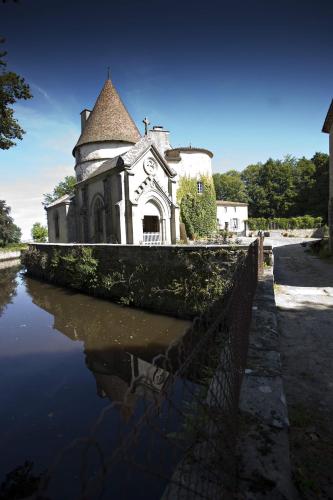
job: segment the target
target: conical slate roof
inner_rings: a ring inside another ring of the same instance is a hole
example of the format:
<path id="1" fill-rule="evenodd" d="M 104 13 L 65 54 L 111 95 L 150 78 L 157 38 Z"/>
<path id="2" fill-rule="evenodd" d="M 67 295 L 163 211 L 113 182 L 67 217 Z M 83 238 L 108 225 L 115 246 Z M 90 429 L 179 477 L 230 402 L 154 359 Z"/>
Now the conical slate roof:
<path id="1" fill-rule="evenodd" d="M 94 142 L 117 141 L 121 141 L 135 143 L 141 138 L 139 131 L 120 98 L 110 79 L 107 79 L 92 111 L 87 120 L 84 128 L 74 149 L 81 145 Z"/>

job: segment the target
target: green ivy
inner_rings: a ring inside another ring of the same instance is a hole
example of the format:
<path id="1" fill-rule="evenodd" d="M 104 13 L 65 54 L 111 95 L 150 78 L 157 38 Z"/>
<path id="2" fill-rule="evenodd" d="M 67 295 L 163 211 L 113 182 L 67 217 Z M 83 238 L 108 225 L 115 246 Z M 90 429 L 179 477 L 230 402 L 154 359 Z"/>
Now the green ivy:
<path id="1" fill-rule="evenodd" d="M 194 179 L 186 176 L 180 178 L 177 194 L 177 201 L 180 206 L 180 211 L 181 219 L 185 226 L 187 235 L 192 239 L 209 236 L 216 231 L 216 198 L 214 184 L 212 178 L 206 176 L 202 176 L 198 179 Z M 203 182 L 203 192 L 198 194 L 197 190 L 197 181 Z"/>

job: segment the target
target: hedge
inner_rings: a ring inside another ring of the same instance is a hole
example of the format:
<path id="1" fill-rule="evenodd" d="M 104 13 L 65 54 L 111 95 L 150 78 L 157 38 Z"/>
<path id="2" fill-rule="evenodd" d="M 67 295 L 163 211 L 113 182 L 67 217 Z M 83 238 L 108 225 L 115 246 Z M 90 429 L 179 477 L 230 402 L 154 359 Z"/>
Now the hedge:
<path id="1" fill-rule="evenodd" d="M 249 229 L 254 231 L 258 230 L 281 229 L 287 230 L 290 229 L 313 229 L 322 226 L 323 222 L 323 217 L 315 217 L 308 215 L 304 215 L 304 216 L 288 218 L 248 218 L 248 225 Z"/>

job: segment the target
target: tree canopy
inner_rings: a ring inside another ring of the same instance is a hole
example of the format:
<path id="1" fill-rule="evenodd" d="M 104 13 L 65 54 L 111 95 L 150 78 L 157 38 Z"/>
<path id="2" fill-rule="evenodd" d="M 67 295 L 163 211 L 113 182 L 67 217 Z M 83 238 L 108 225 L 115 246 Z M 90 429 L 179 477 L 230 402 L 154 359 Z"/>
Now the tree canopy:
<path id="1" fill-rule="evenodd" d="M 47 206 L 49 204 L 55 201 L 66 194 L 69 195 L 74 193 L 74 188 L 76 184 L 76 180 L 75 176 L 66 176 L 63 181 L 59 182 L 54 189 L 52 193 L 48 193 L 43 195 L 44 197 L 43 205 Z"/>
<path id="2" fill-rule="evenodd" d="M 302 216 L 306 214 L 322 218 L 327 222 L 328 200 L 329 155 L 322 153 L 317 153 L 310 159 L 303 157 L 298 159 L 291 156 L 286 156 L 282 160 L 269 158 L 265 163 L 258 163 L 247 166 L 241 173 L 234 170 L 229 171 L 224 174 L 213 174 L 214 181 L 217 198 L 233 201 L 244 201 L 249 203 L 249 216 L 269 218 L 278 217 L 293 217 Z"/>
<path id="3" fill-rule="evenodd" d="M 4 200 L 0 200 L 0 246 L 4 246 L 11 243 L 19 243 L 21 238 L 21 229 L 14 223 L 13 219 L 10 215 L 11 209 Z"/>
<path id="4" fill-rule="evenodd" d="M 242 180 L 240 172 L 235 170 L 231 170 L 223 174 L 217 173 L 213 175 L 214 185 L 215 185 L 216 197 L 219 200 L 237 201 L 244 202 L 248 202 L 248 196 L 246 192 L 245 186 Z"/>
<path id="5" fill-rule="evenodd" d="M 8 53 L 4 51 L 0 51 L 0 149 L 8 149 L 16 144 L 15 141 L 17 139 L 21 140 L 25 131 L 23 130 L 14 116 L 14 111 L 12 107 L 17 101 L 22 99 L 26 100 L 32 97 L 29 86 L 22 77 L 11 71 L 7 71 L 7 64 L 3 59 Z M 0 37 L 0 44 L 4 43 L 5 39 Z"/>
<path id="6" fill-rule="evenodd" d="M 33 224 L 31 231 L 31 235 L 33 239 L 33 241 L 38 242 L 45 242 L 47 241 L 48 233 L 47 227 L 38 222 L 37 222 Z"/>

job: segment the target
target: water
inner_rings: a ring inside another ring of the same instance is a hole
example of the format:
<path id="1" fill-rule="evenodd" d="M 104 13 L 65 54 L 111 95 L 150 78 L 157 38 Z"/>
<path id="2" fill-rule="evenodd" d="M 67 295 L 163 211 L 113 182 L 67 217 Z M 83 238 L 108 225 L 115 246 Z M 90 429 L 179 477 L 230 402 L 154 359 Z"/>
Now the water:
<path id="1" fill-rule="evenodd" d="M 140 417 L 147 402 L 156 397 L 167 382 L 168 373 L 160 369 L 152 377 L 147 376 L 153 357 L 164 351 L 171 342 L 181 337 L 189 326 L 189 322 L 119 306 L 108 302 L 28 278 L 16 267 L 0 270 L 0 446 L 0 483 L 8 472 L 28 460 L 33 463 L 33 471 L 37 474 L 48 469 L 56 456 L 74 440 L 88 435 L 92 426 L 103 410 L 113 402 L 118 402 L 107 414 L 98 429 L 98 441 L 105 456 L 110 456 L 119 443 L 119 437 L 130 430 Z M 120 461 L 108 482 L 104 498 L 159 498 L 165 485 L 151 478 L 142 481 L 142 473 L 136 468 L 131 468 Z M 81 461 L 83 445 L 79 443 L 64 454 L 52 475 L 46 498 L 59 499 L 79 498 L 82 479 Z M 165 469 L 173 467 L 164 444 L 155 434 L 152 438 L 147 429 L 142 435 L 133 459 L 140 463 L 148 440 L 154 440 L 149 452 L 159 460 L 164 452 Z M 88 465 L 83 477 L 90 479 L 97 470 L 99 460 L 97 450 L 90 450 L 87 457 Z M 132 381 L 139 374 L 145 375 L 145 383 L 138 384 L 124 401 L 125 395 Z M 161 426 L 164 418 L 161 414 L 157 425 Z M 91 492 L 87 498 L 96 498 Z"/>

